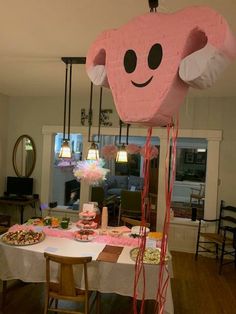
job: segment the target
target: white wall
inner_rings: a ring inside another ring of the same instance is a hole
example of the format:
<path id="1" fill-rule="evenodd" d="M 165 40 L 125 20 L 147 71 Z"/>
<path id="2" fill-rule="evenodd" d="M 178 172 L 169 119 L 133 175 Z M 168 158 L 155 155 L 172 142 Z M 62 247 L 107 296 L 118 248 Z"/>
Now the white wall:
<path id="1" fill-rule="evenodd" d="M 14 145 L 18 137 L 23 134 L 27 134 L 31 136 L 35 142 L 36 146 L 36 165 L 32 176 L 35 180 L 35 184 L 34 193 L 40 193 L 41 170 L 42 158 L 42 125 L 62 125 L 63 121 L 63 109 L 64 101 L 63 97 L 59 98 L 15 97 L 10 99 L 9 110 L 9 126 L 7 160 L 9 161 L 6 166 L 8 176 L 9 175 L 15 175 L 11 160 L 12 158 L 12 153 Z M 72 108 L 71 125 L 76 126 L 80 125 L 80 112 L 81 108 L 88 108 L 89 100 L 89 94 L 78 97 L 72 97 Z M 104 91 L 104 96 L 103 109 L 107 109 L 111 107 L 111 97 L 109 91 Z M 94 115 L 94 124 L 97 125 L 97 117 L 96 110 L 98 113 L 98 100 L 96 96 L 98 96 L 98 90 L 95 90 L 94 101 L 94 106 L 95 110 Z M 115 112 L 112 117 L 118 124 L 118 117 Z"/>
<path id="2" fill-rule="evenodd" d="M 7 153 L 8 149 L 7 144 L 8 144 L 7 140 L 8 136 L 8 107 L 9 109 L 8 101 L 8 97 L 0 94 L 0 190 L 1 194 L 4 192 L 5 188 L 6 167 L 7 161 Z"/>
<path id="3" fill-rule="evenodd" d="M 220 149 L 219 184 L 219 200 L 222 199 L 229 203 L 236 205 L 236 192 L 235 194 L 236 182 L 235 178 L 236 172 L 236 165 L 235 161 L 236 151 L 236 98 L 195 98 L 187 100 L 180 110 L 180 128 L 209 129 L 217 129 L 223 131 L 223 138 L 220 144 Z"/>

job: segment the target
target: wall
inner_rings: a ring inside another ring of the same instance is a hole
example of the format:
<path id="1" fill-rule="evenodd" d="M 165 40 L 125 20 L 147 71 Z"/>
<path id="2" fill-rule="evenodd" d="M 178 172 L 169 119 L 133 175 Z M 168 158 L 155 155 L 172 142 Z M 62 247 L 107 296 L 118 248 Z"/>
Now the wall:
<path id="1" fill-rule="evenodd" d="M 235 181 L 236 169 L 235 157 L 236 151 L 236 98 L 200 98 L 196 98 L 187 100 L 180 110 L 180 124 L 181 128 L 208 129 L 218 129 L 223 131 L 223 138 L 221 142 L 220 149 L 219 185 L 219 200 L 222 199 L 231 204 L 236 204 L 236 196 L 235 192 L 236 185 Z"/>
<path id="2" fill-rule="evenodd" d="M 220 164 L 220 176 L 219 199 L 223 199 L 229 203 L 236 204 L 235 183 L 236 165 L 235 161 L 236 149 L 236 113 L 235 98 L 209 98 L 200 97 L 196 98 L 187 98 L 180 111 L 180 128 L 207 129 L 216 129 L 223 130 L 223 139 L 221 143 Z M 24 133 L 31 135 L 35 141 L 37 152 L 37 158 L 35 170 L 32 175 L 35 179 L 35 192 L 40 194 L 41 167 L 42 159 L 42 125 L 58 125 L 62 124 L 63 110 L 63 98 L 22 98 L 10 98 L 8 146 L 7 160 L 11 160 L 12 149 L 18 136 Z M 73 99 L 72 106 L 72 117 L 71 122 L 72 126 L 80 126 L 80 112 L 81 108 L 88 108 L 88 103 L 89 95 L 81 95 L 80 98 Z M 112 100 L 109 91 L 105 90 L 104 97 L 103 108 L 112 108 Z M 118 126 L 118 118 L 115 109 L 111 119 L 115 126 Z M 7 162 L 7 175 L 13 174 L 13 170 L 11 162 Z M 98 102 L 95 98 L 94 104 L 95 110 L 94 117 L 97 118 L 97 106 Z"/>
<path id="3" fill-rule="evenodd" d="M 34 192 L 40 194 L 41 171 L 42 157 L 42 125 L 62 125 L 63 121 L 63 109 L 64 101 L 63 96 L 60 98 L 54 98 L 16 97 L 10 98 L 9 113 L 9 126 L 10 130 L 8 136 L 8 146 L 7 159 L 11 160 L 14 145 L 18 137 L 23 134 L 29 134 L 35 142 L 36 146 L 36 162 L 35 169 L 31 176 L 35 179 Z M 72 97 L 72 102 L 71 125 L 76 126 L 80 125 L 80 112 L 81 108 L 88 108 L 89 100 L 89 94 L 83 95 Z M 103 108 L 107 109 L 111 108 L 111 97 L 108 90 L 104 90 L 104 97 Z M 95 90 L 94 101 L 94 124 L 97 125 L 97 117 L 98 107 L 96 106 L 98 103 L 98 90 Z M 15 175 L 13 169 L 12 162 L 7 162 L 7 175 Z M 118 123 L 118 117 L 115 112 L 110 118 L 113 119 L 113 123 Z"/>
<path id="4" fill-rule="evenodd" d="M 5 188 L 6 167 L 7 161 L 7 156 L 6 152 L 8 151 L 8 146 L 7 148 L 8 142 L 7 143 L 8 131 L 8 115 L 9 110 L 8 97 L 0 94 L 0 190 L 1 194 L 4 192 Z"/>

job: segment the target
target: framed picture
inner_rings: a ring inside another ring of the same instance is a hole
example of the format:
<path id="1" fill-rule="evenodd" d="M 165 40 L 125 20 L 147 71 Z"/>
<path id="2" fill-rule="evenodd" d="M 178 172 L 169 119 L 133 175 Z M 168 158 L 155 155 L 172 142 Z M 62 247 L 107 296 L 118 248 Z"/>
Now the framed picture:
<path id="1" fill-rule="evenodd" d="M 194 163 L 194 153 L 192 152 L 185 152 L 184 161 L 186 163 L 190 164 Z"/>
<path id="2" fill-rule="evenodd" d="M 206 162 L 206 152 L 199 152 L 195 154 L 195 163 L 198 164 L 205 164 Z"/>
<path id="3" fill-rule="evenodd" d="M 86 111 L 83 107 L 81 110 L 81 125 L 84 126 L 87 124 L 88 120 L 88 114 L 86 114 Z"/>
<path id="4" fill-rule="evenodd" d="M 101 126 L 112 126 L 112 122 L 110 120 L 110 116 L 112 113 L 113 112 L 112 109 L 105 109 L 101 110 Z"/>

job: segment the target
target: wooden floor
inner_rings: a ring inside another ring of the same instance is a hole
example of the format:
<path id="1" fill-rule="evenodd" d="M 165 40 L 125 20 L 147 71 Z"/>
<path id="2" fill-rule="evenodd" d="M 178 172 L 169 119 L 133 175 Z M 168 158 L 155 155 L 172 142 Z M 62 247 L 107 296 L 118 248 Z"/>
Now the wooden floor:
<path id="1" fill-rule="evenodd" d="M 215 259 L 203 257 L 200 256 L 198 261 L 194 261 L 194 255 L 185 253 L 176 252 L 172 252 L 174 277 L 171 282 L 174 305 L 175 310 L 175 314 L 231 314 L 236 313 L 236 271 L 233 265 L 224 266 L 222 276 L 218 275 L 218 265 Z M 5 308 L 4 314 L 39 314 L 43 313 L 44 294 L 44 284 L 26 284 L 20 283 L 13 286 L 8 293 L 7 300 L 7 304 Z M 113 294 L 102 295 L 102 314 L 132 314 L 132 298 L 118 296 Z M 149 303 L 145 313 L 149 314 L 153 314 L 153 304 Z M 95 309 L 91 313 L 95 314 Z"/>
<path id="2" fill-rule="evenodd" d="M 194 255 L 192 254 L 172 252 L 174 277 L 171 284 L 175 310 L 175 314 L 231 314 L 236 313 L 236 271 L 233 264 L 231 264 L 224 266 L 222 275 L 218 275 L 218 262 L 214 259 L 200 256 L 196 262 L 194 259 Z"/>

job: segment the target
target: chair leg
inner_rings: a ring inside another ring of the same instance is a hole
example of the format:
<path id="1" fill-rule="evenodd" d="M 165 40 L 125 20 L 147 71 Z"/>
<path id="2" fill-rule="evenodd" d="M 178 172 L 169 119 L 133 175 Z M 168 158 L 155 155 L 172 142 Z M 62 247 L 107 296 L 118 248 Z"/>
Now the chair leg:
<path id="1" fill-rule="evenodd" d="M 199 243 L 200 239 L 200 234 L 198 234 L 197 238 L 196 251 L 195 256 L 195 260 L 197 260 L 198 256 Z"/>
<path id="2" fill-rule="evenodd" d="M 48 310 L 49 299 L 47 295 L 45 297 L 44 313 L 45 314 L 47 314 Z"/>
<path id="3" fill-rule="evenodd" d="M 234 268 L 236 268 L 236 249 L 234 252 Z"/>
<path id="4" fill-rule="evenodd" d="M 7 291 L 7 282 L 8 281 L 4 280 L 2 282 L 2 304 L 1 308 L 2 306 L 2 311 L 4 311 L 6 301 Z"/>
<path id="5" fill-rule="evenodd" d="M 236 269 L 236 250 L 235 248 L 234 257 L 234 265 Z"/>
<path id="6" fill-rule="evenodd" d="M 100 314 L 101 312 L 101 294 L 98 290 L 96 293 L 96 314 Z"/>
<path id="7" fill-rule="evenodd" d="M 120 225 L 121 212 L 121 209 L 119 208 L 118 221 L 117 227 L 118 226 Z"/>
<path id="8" fill-rule="evenodd" d="M 223 242 L 222 246 L 222 250 L 221 255 L 219 269 L 219 275 L 221 275 L 222 271 L 223 262 L 224 256 L 225 242 Z"/>
<path id="9" fill-rule="evenodd" d="M 84 310 L 84 314 L 88 314 L 89 312 L 89 306 L 88 295 L 85 295 L 85 299 Z"/>
<path id="10" fill-rule="evenodd" d="M 218 261 L 218 253 L 219 247 L 217 243 L 215 244 L 216 246 L 216 258 Z"/>

